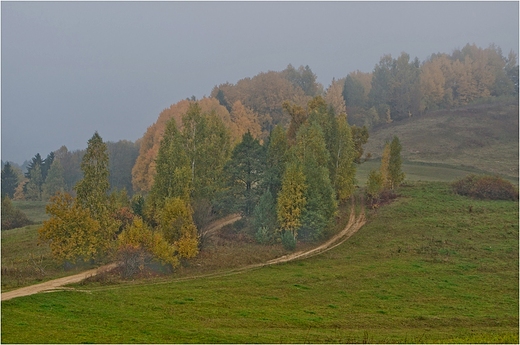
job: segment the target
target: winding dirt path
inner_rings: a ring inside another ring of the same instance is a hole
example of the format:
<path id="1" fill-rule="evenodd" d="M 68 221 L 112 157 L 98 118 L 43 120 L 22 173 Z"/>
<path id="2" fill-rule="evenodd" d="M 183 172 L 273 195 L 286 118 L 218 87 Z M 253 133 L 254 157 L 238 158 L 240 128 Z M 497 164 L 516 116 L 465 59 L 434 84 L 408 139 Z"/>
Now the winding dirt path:
<path id="1" fill-rule="evenodd" d="M 98 268 L 82 272 L 81 273 L 53 280 L 38 284 L 29 286 L 15 290 L 1 293 L 1 301 L 5 301 L 13 298 L 31 295 L 36 293 L 55 290 L 60 288 L 65 285 L 79 282 L 87 278 L 95 275 L 102 272 L 111 270 L 117 266 L 116 262 L 108 265 L 102 266 Z"/>
<path id="2" fill-rule="evenodd" d="M 332 249 L 343 243 L 361 228 L 366 222 L 364 211 L 357 217 L 353 206 L 348 223 L 344 229 L 326 242 L 319 246 L 308 251 L 292 253 L 263 263 L 254 264 L 231 270 L 227 272 L 213 273 L 197 276 L 186 277 L 174 279 L 173 281 L 178 281 L 195 279 L 205 277 L 216 277 L 239 273 L 245 271 L 270 265 L 283 263 L 299 259 L 311 257 L 322 253 Z M 64 289 L 63 286 L 69 284 L 76 283 L 102 272 L 110 270 L 116 267 L 117 263 L 113 263 L 98 268 L 89 270 L 78 274 L 49 281 L 7 292 L 1 294 L 1 301 L 9 300 L 18 297 L 26 296 L 42 292 L 50 292 Z M 240 215 L 234 214 L 211 223 L 205 230 L 206 233 L 214 232 L 223 227 L 240 219 Z"/>

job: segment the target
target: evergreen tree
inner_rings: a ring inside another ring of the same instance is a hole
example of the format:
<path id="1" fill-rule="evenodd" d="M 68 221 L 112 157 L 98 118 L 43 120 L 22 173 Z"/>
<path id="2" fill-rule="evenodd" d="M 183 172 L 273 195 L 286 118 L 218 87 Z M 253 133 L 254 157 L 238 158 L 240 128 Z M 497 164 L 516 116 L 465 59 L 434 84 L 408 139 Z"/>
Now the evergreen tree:
<path id="1" fill-rule="evenodd" d="M 297 133 L 296 145 L 292 149 L 295 159 L 302 164 L 306 187 L 304 195 L 306 202 L 301 214 L 301 237 L 311 240 L 319 239 L 323 234 L 332 225 L 337 207 L 334 190 L 331 183 L 328 169 L 329 157 L 329 153 L 326 147 L 325 139 L 321 128 L 316 122 L 304 124 Z"/>
<path id="2" fill-rule="evenodd" d="M 399 138 L 395 135 L 389 147 L 390 152 L 389 155 L 388 172 L 390 183 L 390 187 L 393 189 L 398 187 L 404 180 L 405 176 L 404 172 L 402 172 L 401 167 L 402 162 L 401 155 L 401 151 L 402 147 Z"/>
<path id="3" fill-rule="evenodd" d="M 278 124 L 271 133 L 268 141 L 266 163 L 266 172 L 264 180 L 264 184 L 266 185 L 265 189 L 270 191 L 276 200 L 277 195 L 281 188 L 282 183 L 282 179 L 285 169 L 288 153 L 288 144 L 285 130 Z"/>
<path id="4" fill-rule="evenodd" d="M 381 176 L 382 184 L 383 188 L 386 189 L 391 188 L 390 174 L 389 170 L 390 156 L 390 144 L 386 143 L 382 154 L 380 168 L 379 172 Z"/>
<path id="5" fill-rule="evenodd" d="M 44 182 L 45 182 L 48 173 L 50 169 L 55 158 L 55 156 L 54 152 L 51 152 L 46 158 L 46 159 L 42 161 L 41 168 L 42 177 Z"/>
<path id="6" fill-rule="evenodd" d="M 265 151 L 257 139 L 253 139 L 249 131 L 243 135 L 242 140 L 234 149 L 232 153 L 231 159 L 224 168 L 224 172 L 229 180 L 230 191 L 234 197 L 236 205 L 236 209 L 246 216 L 252 215 L 253 210 L 261 194 L 260 186 L 265 173 Z"/>
<path id="7" fill-rule="evenodd" d="M 43 196 L 46 200 L 58 192 L 64 192 L 65 188 L 65 184 L 63 174 L 63 168 L 59 160 L 54 160 L 47 174 L 47 177 L 44 183 L 42 189 Z"/>
<path id="8" fill-rule="evenodd" d="M 25 174 L 25 177 L 29 179 L 31 178 L 31 171 L 37 166 L 39 166 L 41 172 L 41 167 L 43 163 L 43 161 L 40 154 L 38 152 L 32 159 L 27 166 L 27 170 Z"/>
<path id="9" fill-rule="evenodd" d="M 274 236 L 277 227 L 276 212 L 276 202 L 271 192 L 268 189 L 260 198 L 254 210 L 253 215 L 253 225 L 256 232 L 256 237 L 258 242 L 263 244 L 268 242 L 272 240 Z"/>
<path id="10" fill-rule="evenodd" d="M 24 190 L 25 198 L 28 200 L 38 201 L 42 200 L 42 194 L 43 178 L 41 173 L 41 169 L 39 164 L 35 164 L 30 171 L 30 177 L 28 182 L 25 186 Z"/>
<path id="11" fill-rule="evenodd" d="M 18 184 L 18 178 L 10 163 L 8 161 L 4 166 L 1 172 L 1 189 L 2 197 L 7 196 L 12 199 L 14 196 L 15 191 Z"/>

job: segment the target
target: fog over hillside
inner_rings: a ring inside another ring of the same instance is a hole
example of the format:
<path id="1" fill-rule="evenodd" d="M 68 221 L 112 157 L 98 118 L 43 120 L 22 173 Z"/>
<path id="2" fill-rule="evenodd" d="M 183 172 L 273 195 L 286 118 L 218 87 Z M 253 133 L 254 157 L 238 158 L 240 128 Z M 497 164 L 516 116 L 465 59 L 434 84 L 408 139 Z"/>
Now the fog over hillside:
<path id="1" fill-rule="evenodd" d="M 234 83 L 241 79 L 271 70 L 282 71 L 288 64 L 310 66 L 325 89 L 334 78 L 339 79 L 356 70 L 371 72 L 384 54 L 398 55 L 403 51 L 423 62 L 432 53 L 443 52 L 448 53 L 469 43 L 484 47 L 494 43 L 501 48 L 505 56 L 511 50 L 518 54 L 518 2 L 200 2 L 3 2 L 1 6 L 2 38 L 2 159 L 21 163 L 38 153 L 45 155 L 65 144 L 69 150 L 85 149 L 87 141 L 97 129 L 105 141 L 138 140 L 162 110 L 185 98 L 209 96 L 213 87 L 227 81 Z"/>

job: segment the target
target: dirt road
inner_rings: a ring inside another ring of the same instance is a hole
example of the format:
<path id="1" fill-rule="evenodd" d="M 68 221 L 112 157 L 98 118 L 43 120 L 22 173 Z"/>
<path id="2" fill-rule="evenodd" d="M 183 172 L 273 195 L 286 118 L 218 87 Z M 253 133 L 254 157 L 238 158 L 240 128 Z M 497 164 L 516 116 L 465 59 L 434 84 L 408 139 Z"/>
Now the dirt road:
<path id="1" fill-rule="evenodd" d="M 1 301 L 3 301 L 18 297 L 26 296 L 46 291 L 53 290 L 57 289 L 65 285 L 79 282 L 87 278 L 95 275 L 101 272 L 110 270 L 116 267 L 115 263 L 107 265 L 98 268 L 89 270 L 78 274 L 65 277 L 30 286 L 7 292 L 1 293 Z"/>
<path id="2" fill-rule="evenodd" d="M 210 274 L 193 277 L 178 278 L 174 280 L 183 280 L 214 276 L 225 275 L 229 273 L 233 274 L 265 266 L 277 264 L 303 258 L 311 257 L 332 249 L 346 241 L 366 223 L 364 212 L 356 218 L 355 212 L 353 207 L 349 221 L 345 228 L 328 241 L 317 247 L 304 252 L 298 252 L 287 255 L 262 263 L 246 266 L 223 273 Z M 115 268 L 117 264 L 114 263 L 83 272 L 79 274 L 57 279 L 39 284 L 30 286 L 7 292 L 1 294 L 1 301 L 5 301 L 13 298 L 25 296 L 43 292 L 55 291 L 65 285 L 79 282 L 98 273 Z M 240 219 L 240 216 L 235 214 L 216 221 L 208 226 L 205 231 L 208 232 L 213 232 Z"/>

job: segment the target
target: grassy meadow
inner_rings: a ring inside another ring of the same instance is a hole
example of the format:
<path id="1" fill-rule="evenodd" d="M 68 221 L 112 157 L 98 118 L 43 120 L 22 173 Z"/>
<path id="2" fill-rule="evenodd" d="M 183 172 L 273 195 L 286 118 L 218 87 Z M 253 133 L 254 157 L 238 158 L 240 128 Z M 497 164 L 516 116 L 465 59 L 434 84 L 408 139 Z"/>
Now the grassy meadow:
<path id="1" fill-rule="evenodd" d="M 365 146 L 365 153 L 371 153 L 373 157 L 380 157 L 386 142 L 390 142 L 395 134 L 399 137 L 403 148 L 402 155 L 405 161 L 420 163 L 429 163 L 435 166 L 448 166 L 455 169 L 483 171 L 518 181 L 519 173 L 519 115 L 518 100 L 509 102 L 475 105 L 449 110 L 441 110 L 389 124 L 381 125 L 371 130 L 369 140 Z M 437 179 L 443 176 L 437 175 Z"/>
<path id="2" fill-rule="evenodd" d="M 52 341 L 59 343 L 363 343 L 371 342 L 398 343 L 518 343 L 518 279 L 518 202 L 492 201 L 478 201 L 453 194 L 448 184 L 441 182 L 414 182 L 401 187 L 398 200 L 369 214 L 368 223 L 344 244 L 317 257 L 234 274 L 180 281 L 165 278 L 114 285 L 78 285 L 78 290 L 34 295 L 2 302 L 2 342 L 39 343 Z"/>
<path id="3" fill-rule="evenodd" d="M 363 188 L 370 170 L 379 168 L 384 143 L 396 135 L 400 137 L 406 183 L 397 191 L 398 199 L 376 210 L 367 210 L 367 223 L 344 244 L 315 257 L 237 273 L 236 268 L 265 261 L 288 253 L 280 246 L 264 246 L 246 241 L 235 242 L 224 235 L 233 233 L 231 228 L 225 228 L 200 254 L 172 275 L 125 281 L 104 276 L 73 286 L 74 290 L 33 295 L 3 302 L 1 339 L 5 343 L 383 343 L 519 343 L 519 203 L 509 201 L 481 201 L 455 195 L 448 184 L 469 174 L 497 174 L 518 185 L 518 104 L 502 103 L 442 111 L 382 126 L 373 130 L 365 149 L 375 157 L 358 166 L 356 178 L 359 186 Z M 37 230 L 46 218 L 45 203 L 13 202 L 14 206 L 22 209 L 35 224 L 22 228 L 2 231 L 2 292 L 75 273 L 91 267 L 78 267 L 68 270 L 52 261 L 48 246 L 38 244 Z M 305 250 L 310 245 L 300 244 L 297 250 Z M 348 218 L 344 208 L 340 222 Z"/>

